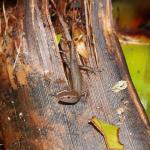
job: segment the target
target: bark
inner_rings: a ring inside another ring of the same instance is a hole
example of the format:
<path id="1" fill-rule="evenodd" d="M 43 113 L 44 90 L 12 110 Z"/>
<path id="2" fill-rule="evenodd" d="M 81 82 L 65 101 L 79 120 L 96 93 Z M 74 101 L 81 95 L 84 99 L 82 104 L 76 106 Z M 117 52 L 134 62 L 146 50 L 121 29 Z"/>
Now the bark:
<path id="1" fill-rule="evenodd" d="M 89 59 L 88 65 L 94 68 L 100 69 L 102 71 L 95 74 L 87 74 L 82 72 L 84 86 L 86 86 L 88 91 L 88 95 L 86 100 L 82 100 L 74 105 L 63 105 L 59 104 L 54 96 L 59 91 L 68 87 L 68 83 L 64 71 L 59 51 L 54 42 L 53 28 L 49 26 L 46 18 L 40 14 L 40 10 L 35 2 L 34 23 L 34 28 L 32 21 L 33 17 L 31 12 L 29 0 L 24 0 L 24 3 L 20 3 L 20 7 L 22 6 L 24 13 L 24 29 L 25 34 L 22 39 L 23 41 L 22 50 L 14 70 L 12 70 L 12 64 L 8 64 L 7 58 L 1 62 L 2 66 L 2 72 L 6 79 L 1 79 L 0 94 L 0 100 L 1 106 L 0 110 L 1 114 L 0 119 L 2 133 L 5 149 L 12 150 L 67 150 L 71 149 L 102 150 L 107 150 L 102 136 L 87 122 L 92 116 L 96 116 L 100 119 L 118 126 L 121 128 L 119 136 L 122 143 L 124 144 L 125 150 L 149 150 L 150 145 L 149 128 L 149 122 L 132 83 L 122 51 L 114 30 L 113 27 L 111 9 L 111 4 L 110 0 L 85 0 L 85 5 L 88 40 L 93 42 L 88 44 L 91 50 L 91 55 Z M 128 81 L 128 88 L 116 94 L 111 91 L 112 86 L 118 81 L 123 80 L 121 79 Z M 124 112 L 121 116 L 117 114 L 117 108 L 124 108 Z"/>

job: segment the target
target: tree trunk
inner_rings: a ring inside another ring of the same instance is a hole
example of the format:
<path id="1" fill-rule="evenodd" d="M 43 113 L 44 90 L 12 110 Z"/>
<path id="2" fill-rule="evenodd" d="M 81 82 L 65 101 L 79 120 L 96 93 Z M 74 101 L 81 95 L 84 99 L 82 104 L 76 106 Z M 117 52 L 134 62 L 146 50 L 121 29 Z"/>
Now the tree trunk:
<path id="1" fill-rule="evenodd" d="M 150 150 L 149 122 L 132 83 L 122 51 L 114 30 L 112 20 L 111 4 L 110 0 L 85 0 L 85 5 L 87 29 L 88 30 L 87 35 L 89 39 L 94 44 L 90 45 L 91 49 L 92 49 L 88 64 L 88 66 L 99 69 L 102 71 L 95 74 L 87 74 L 82 71 L 83 83 L 87 88 L 88 92 L 87 100 L 82 100 L 74 105 L 63 105 L 59 104 L 54 95 L 61 90 L 67 88 L 68 84 L 59 52 L 54 43 L 53 28 L 49 26 L 47 19 L 42 16 L 37 3 L 35 3 L 34 19 L 31 10 L 30 0 L 24 0 L 24 3 L 19 2 L 18 7 L 23 8 L 22 10 L 24 14 L 23 25 L 23 29 L 25 34 L 21 37 L 22 41 L 22 49 L 20 52 L 15 68 L 13 68 L 14 64 L 10 60 L 8 56 L 1 62 L 2 66 L 1 72 L 5 79 L 1 78 L 0 95 L 1 128 L 5 149 L 12 150 L 73 150 L 71 149 L 79 150 L 83 149 L 90 150 L 105 150 L 107 149 L 102 136 L 87 122 L 94 116 L 96 116 L 100 119 L 119 126 L 121 130 L 119 134 L 120 140 L 124 145 L 124 150 Z M 113 93 L 111 89 L 114 84 L 121 80 L 126 80 L 128 84 L 128 88 L 118 93 Z M 116 112 L 120 108 L 124 108 L 124 112 L 120 115 Z"/>

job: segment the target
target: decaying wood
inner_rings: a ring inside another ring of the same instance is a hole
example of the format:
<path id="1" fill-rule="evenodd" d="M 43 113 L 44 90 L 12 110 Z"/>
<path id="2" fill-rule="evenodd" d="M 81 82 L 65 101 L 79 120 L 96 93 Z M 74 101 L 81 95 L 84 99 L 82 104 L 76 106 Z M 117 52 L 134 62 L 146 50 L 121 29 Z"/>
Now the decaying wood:
<path id="1" fill-rule="evenodd" d="M 58 103 L 54 95 L 59 91 L 68 87 L 68 83 L 65 75 L 63 66 L 59 52 L 55 47 L 52 32 L 48 23 L 44 19 L 44 24 L 37 4 L 35 0 L 34 11 L 34 19 L 33 21 L 31 10 L 30 0 L 24 0 L 24 3 L 19 3 L 24 9 L 24 30 L 25 34 L 22 39 L 22 50 L 14 69 L 12 61 L 8 61 L 8 57 L 3 57 L 4 53 L 0 55 L 1 72 L 0 82 L 1 80 L 0 91 L 0 110 L 1 114 L 0 118 L 2 135 L 4 141 L 5 149 L 12 150 L 67 150 L 80 149 L 91 150 L 107 150 L 102 136 L 87 122 L 92 116 L 96 116 L 100 119 L 110 123 L 112 123 L 120 127 L 120 141 L 124 144 L 125 150 L 149 150 L 150 145 L 149 128 L 149 123 L 132 83 L 130 78 L 124 58 L 114 31 L 112 29 L 111 15 L 110 8 L 110 0 L 93 0 L 85 1 L 87 10 L 86 17 L 90 18 L 86 23 L 88 38 L 92 43 L 88 43 L 91 53 L 88 66 L 99 69 L 102 71 L 95 74 L 88 75 L 82 71 L 83 80 L 86 84 L 89 93 L 87 99 L 81 101 L 74 105 L 62 105 Z M 111 89 L 116 82 L 123 79 L 128 82 L 128 89 L 122 91 L 116 94 L 111 91 Z M 124 109 L 122 113 L 117 113 L 120 108 Z M 34 20 L 34 28 L 33 27 L 33 22 Z M 12 59 L 15 60 L 16 56 Z"/>
<path id="2" fill-rule="evenodd" d="M 114 55 L 114 58 L 117 64 L 120 71 L 120 72 L 122 79 L 123 79 L 128 82 L 128 87 L 129 95 L 131 96 L 131 100 L 132 100 L 137 110 L 138 111 L 143 122 L 147 127 L 148 129 L 150 126 L 149 121 L 144 109 L 141 103 L 134 87 L 130 76 L 127 67 L 124 56 L 122 51 L 118 40 L 116 34 L 113 30 L 113 24 L 111 10 L 112 10 L 111 5 L 110 3 L 107 3 L 105 13 L 107 17 L 106 18 L 104 14 L 103 13 L 102 17 L 104 24 L 105 28 L 104 30 L 105 38 L 107 39 L 106 43 L 111 54 L 112 55 Z"/>

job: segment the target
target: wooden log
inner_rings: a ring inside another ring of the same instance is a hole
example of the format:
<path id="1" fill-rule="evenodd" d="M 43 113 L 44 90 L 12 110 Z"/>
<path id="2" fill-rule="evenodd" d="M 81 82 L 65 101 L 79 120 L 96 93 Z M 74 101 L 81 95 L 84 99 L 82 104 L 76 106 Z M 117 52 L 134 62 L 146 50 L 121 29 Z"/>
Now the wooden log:
<path id="1" fill-rule="evenodd" d="M 149 122 L 135 90 L 129 75 L 123 54 L 115 34 L 113 30 L 113 26 L 111 20 L 111 5 L 110 0 L 95 0 L 85 1 L 85 5 L 87 8 L 87 20 L 89 17 L 87 29 L 91 28 L 88 33 L 88 38 L 94 43 L 91 45 L 91 54 L 88 65 L 101 70 L 101 72 L 87 76 L 87 74 L 82 71 L 83 79 L 83 83 L 87 88 L 89 94 L 86 100 L 82 100 L 74 105 L 63 105 L 59 104 L 54 96 L 57 92 L 68 87 L 68 83 L 63 69 L 63 65 L 61 59 L 58 49 L 55 48 L 52 33 L 52 27 L 50 30 L 48 23 L 42 21 L 39 9 L 37 4 L 35 4 L 34 21 L 34 28 L 32 22 L 32 15 L 29 0 L 24 0 L 24 3 L 21 3 L 25 11 L 24 22 L 24 28 L 25 36 L 23 36 L 23 50 L 20 55 L 15 68 L 13 71 L 13 78 L 10 78 L 11 63 L 6 69 L 7 64 L 7 59 L 2 61 L 2 72 L 6 79 L 1 79 L 0 93 L 1 113 L 0 117 L 2 134 L 4 142 L 5 149 L 12 150 L 68 150 L 72 149 L 101 150 L 107 150 L 102 136 L 87 122 L 92 116 L 96 116 L 100 119 L 110 123 L 112 123 L 120 127 L 120 140 L 124 145 L 126 150 L 149 150 L 150 145 L 149 128 Z M 114 84 L 123 79 L 128 82 L 128 89 L 125 90 L 118 93 L 113 93 L 111 89 Z M 123 108 L 124 112 L 120 116 L 117 112 L 118 108 Z"/>

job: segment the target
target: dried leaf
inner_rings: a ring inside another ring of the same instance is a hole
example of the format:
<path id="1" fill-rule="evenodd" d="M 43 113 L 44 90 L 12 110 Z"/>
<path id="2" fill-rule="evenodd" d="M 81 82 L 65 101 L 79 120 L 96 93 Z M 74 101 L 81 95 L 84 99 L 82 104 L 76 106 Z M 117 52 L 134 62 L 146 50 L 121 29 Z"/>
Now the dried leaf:
<path id="1" fill-rule="evenodd" d="M 84 42 L 83 41 L 79 41 L 76 45 L 76 49 L 77 51 L 83 58 L 88 59 L 89 57 L 89 52 L 88 52 Z"/>
<path id="2" fill-rule="evenodd" d="M 123 90 L 127 88 L 127 81 L 121 80 L 122 81 L 118 81 L 112 88 L 112 91 L 118 93 L 116 92 L 121 92 L 119 91 Z"/>
<path id="3" fill-rule="evenodd" d="M 122 145 L 119 141 L 119 137 L 118 132 L 119 134 L 119 128 L 114 125 L 108 124 L 98 119 L 94 116 L 93 118 L 92 116 L 91 122 L 102 134 L 103 135 L 107 146 L 109 150 L 123 150 L 123 143 Z"/>
<path id="4" fill-rule="evenodd" d="M 85 43 L 86 41 L 86 36 L 85 32 L 81 27 L 76 24 L 73 24 L 72 30 L 73 40 L 74 41 L 77 52 L 84 58 L 87 59 L 89 58 L 89 50 L 88 52 L 87 47 Z"/>

